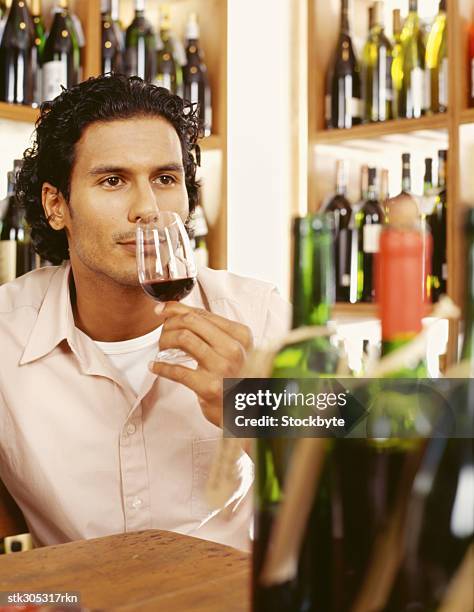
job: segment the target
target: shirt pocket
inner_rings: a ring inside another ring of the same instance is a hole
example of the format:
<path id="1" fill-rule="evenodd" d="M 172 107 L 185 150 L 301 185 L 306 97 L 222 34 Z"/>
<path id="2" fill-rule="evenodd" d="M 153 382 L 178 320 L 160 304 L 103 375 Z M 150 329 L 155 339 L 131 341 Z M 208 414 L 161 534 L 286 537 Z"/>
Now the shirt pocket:
<path id="1" fill-rule="evenodd" d="M 216 438 L 193 440 L 192 446 L 193 470 L 191 501 L 191 510 L 193 519 L 201 521 L 209 518 L 217 512 L 211 510 L 205 498 L 205 491 L 211 467 L 217 453 L 222 437 L 214 437 Z"/>

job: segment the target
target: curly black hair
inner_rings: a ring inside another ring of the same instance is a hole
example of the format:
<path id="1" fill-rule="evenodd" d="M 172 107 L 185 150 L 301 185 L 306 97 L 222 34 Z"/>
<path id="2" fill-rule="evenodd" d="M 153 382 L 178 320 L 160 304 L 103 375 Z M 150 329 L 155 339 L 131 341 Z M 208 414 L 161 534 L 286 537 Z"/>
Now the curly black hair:
<path id="1" fill-rule="evenodd" d="M 93 77 L 69 89 L 63 89 L 62 93 L 53 100 L 41 104 L 39 117 L 35 124 L 34 143 L 23 153 L 23 165 L 16 182 L 16 195 L 20 204 L 25 208 L 27 222 L 31 227 L 31 237 L 36 252 L 43 258 L 55 264 L 69 258 L 68 243 L 65 230 L 58 231 L 51 228 L 46 218 L 41 201 L 42 184 L 48 182 L 55 186 L 69 204 L 70 192 L 70 181 L 75 158 L 75 145 L 80 139 L 86 127 L 95 122 L 104 122 L 135 117 L 158 116 L 167 120 L 175 129 L 181 142 L 184 171 L 190 212 L 194 210 L 199 198 L 199 183 L 196 179 L 196 167 L 200 154 L 197 139 L 202 135 L 196 107 L 163 88 L 148 83 L 140 78 L 109 73 L 98 77 Z"/>

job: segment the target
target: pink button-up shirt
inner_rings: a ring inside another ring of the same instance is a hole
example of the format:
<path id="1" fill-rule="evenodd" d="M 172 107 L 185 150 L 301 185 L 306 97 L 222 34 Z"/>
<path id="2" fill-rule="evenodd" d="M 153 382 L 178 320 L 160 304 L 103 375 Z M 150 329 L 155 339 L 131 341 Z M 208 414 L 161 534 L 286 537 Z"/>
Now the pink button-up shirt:
<path id="1" fill-rule="evenodd" d="M 176 531 L 243 548 L 247 548 L 251 513 L 252 462 L 244 453 L 239 460 L 241 484 L 232 504 L 233 511 L 211 511 L 205 501 L 204 491 L 209 471 L 222 431 L 204 418 L 195 394 L 184 386 L 148 373 L 139 396 L 135 394 L 123 376 L 90 338 L 76 330 L 69 295 L 69 264 L 37 270 L 0 288 L 0 476 L 22 510 L 36 545 L 47 545 L 129 531 L 153 528 Z M 183 303 L 200 307 L 250 326 L 257 346 L 285 332 L 288 322 L 288 306 L 270 284 L 240 277 L 226 272 L 201 268 L 195 288 Z"/>

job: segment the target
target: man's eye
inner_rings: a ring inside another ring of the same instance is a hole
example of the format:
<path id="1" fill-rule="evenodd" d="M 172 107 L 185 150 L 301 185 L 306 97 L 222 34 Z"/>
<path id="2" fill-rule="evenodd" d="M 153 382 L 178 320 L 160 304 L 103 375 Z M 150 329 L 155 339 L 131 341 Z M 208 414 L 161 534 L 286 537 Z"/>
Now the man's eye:
<path id="1" fill-rule="evenodd" d="M 113 187 L 117 186 L 122 179 L 119 178 L 121 177 L 115 176 L 110 176 L 112 177 L 108 177 L 102 181 L 102 184 Z"/>
<path id="2" fill-rule="evenodd" d="M 176 182 L 176 180 L 170 175 L 162 175 L 158 177 L 158 181 L 163 185 L 170 185 Z"/>

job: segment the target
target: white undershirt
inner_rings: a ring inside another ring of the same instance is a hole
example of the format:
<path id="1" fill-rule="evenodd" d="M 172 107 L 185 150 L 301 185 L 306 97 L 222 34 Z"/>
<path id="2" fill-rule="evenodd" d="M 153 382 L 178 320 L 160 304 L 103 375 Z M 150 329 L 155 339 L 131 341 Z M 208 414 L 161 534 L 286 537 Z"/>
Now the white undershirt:
<path id="1" fill-rule="evenodd" d="M 133 390 L 138 395 L 148 372 L 148 363 L 154 359 L 158 350 L 158 340 L 161 334 L 162 326 L 156 329 L 143 336 L 124 341 L 114 342 L 104 342 L 94 341 L 96 345 L 103 353 L 107 355 L 117 369 L 122 372 Z"/>

